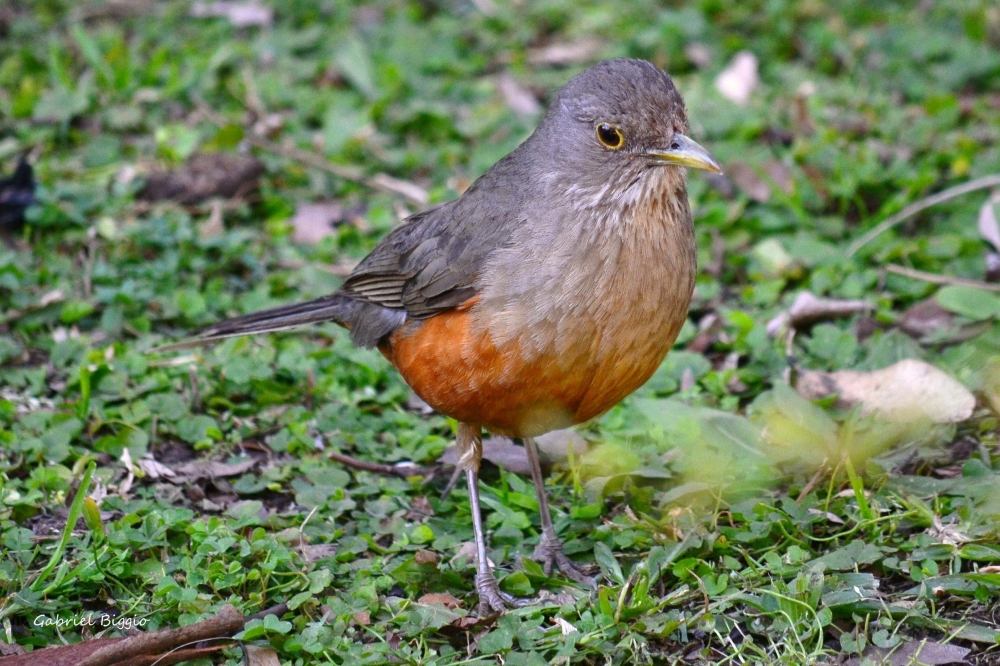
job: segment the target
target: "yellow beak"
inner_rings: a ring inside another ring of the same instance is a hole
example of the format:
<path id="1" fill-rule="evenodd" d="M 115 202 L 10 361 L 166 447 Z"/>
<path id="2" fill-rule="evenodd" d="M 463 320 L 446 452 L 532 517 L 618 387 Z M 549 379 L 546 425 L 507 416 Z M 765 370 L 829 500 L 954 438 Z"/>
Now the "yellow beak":
<path id="1" fill-rule="evenodd" d="M 672 165 L 704 170 L 719 174 L 723 173 L 721 165 L 699 144 L 690 138 L 682 134 L 675 134 L 671 146 L 667 149 L 651 149 L 646 151 L 645 155 L 653 159 L 656 164 Z"/>

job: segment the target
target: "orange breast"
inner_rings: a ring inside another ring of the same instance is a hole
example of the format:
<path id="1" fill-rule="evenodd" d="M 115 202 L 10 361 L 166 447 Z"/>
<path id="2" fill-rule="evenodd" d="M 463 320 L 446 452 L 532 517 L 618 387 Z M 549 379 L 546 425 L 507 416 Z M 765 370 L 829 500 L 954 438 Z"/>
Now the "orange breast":
<path id="1" fill-rule="evenodd" d="M 533 436 L 586 421 L 603 413 L 644 383 L 658 367 L 676 336 L 683 319 L 675 324 L 655 322 L 661 329 L 655 339 L 631 341 L 639 348 L 626 346 L 614 354 L 595 357 L 590 336 L 579 335 L 575 344 L 561 347 L 558 354 L 533 354 L 526 360 L 515 339 L 498 348 L 487 333 L 473 327 L 469 310 L 475 302 L 474 298 L 460 308 L 420 321 L 411 321 L 394 333 L 380 349 L 419 396 L 437 410 L 460 421 L 481 426 L 495 433 L 518 437 Z"/>

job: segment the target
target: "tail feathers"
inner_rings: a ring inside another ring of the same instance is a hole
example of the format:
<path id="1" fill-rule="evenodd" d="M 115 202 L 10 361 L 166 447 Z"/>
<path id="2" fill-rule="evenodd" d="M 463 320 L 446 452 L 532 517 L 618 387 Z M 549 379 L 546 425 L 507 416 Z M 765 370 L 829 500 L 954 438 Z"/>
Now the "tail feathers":
<path id="1" fill-rule="evenodd" d="M 343 324 L 349 318 L 356 304 L 349 298 L 341 294 L 335 294 L 317 299 L 278 307 L 228 319 L 198 331 L 193 338 L 156 348 L 152 351 L 161 352 L 176 351 L 204 345 L 223 339 L 253 334 L 287 330 L 310 324 L 331 321 Z"/>

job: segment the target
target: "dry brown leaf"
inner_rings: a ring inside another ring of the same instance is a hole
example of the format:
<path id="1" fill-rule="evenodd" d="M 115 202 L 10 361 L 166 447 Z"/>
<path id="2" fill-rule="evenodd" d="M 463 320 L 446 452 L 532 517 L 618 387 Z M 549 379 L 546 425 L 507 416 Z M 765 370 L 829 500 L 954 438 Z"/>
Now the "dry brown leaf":
<path id="1" fill-rule="evenodd" d="M 759 86 L 758 61 L 755 55 L 748 51 L 740 51 L 735 55 L 727 66 L 718 76 L 715 81 L 716 88 L 723 96 L 740 106 L 744 106 L 748 103 L 752 93 Z"/>
<path id="2" fill-rule="evenodd" d="M 208 217 L 202 224 L 199 229 L 199 235 L 201 239 L 208 239 L 220 236 L 224 232 L 223 201 L 217 198 L 210 199 L 210 212 Z"/>
<path id="3" fill-rule="evenodd" d="M 751 199 L 760 203 L 765 203 L 771 198 L 771 187 L 752 167 L 739 161 L 729 164 L 726 170 L 728 176 L 737 187 Z"/>
<path id="4" fill-rule="evenodd" d="M 359 611 L 353 615 L 353 619 L 356 624 L 363 626 L 367 626 L 371 624 L 370 612 L 365 611 Z"/>
<path id="5" fill-rule="evenodd" d="M 765 173 L 771 180 L 773 185 L 786 194 L 793 194 L 794 186 L 791 173 L 786 165 L 776 159 L 769 159 L 764 162 L 762 166 Z"/>
<path id="6" fill-rule="evenodd" d="M 881 648 L 871 645 L 865 650 L 863 656 L 866 663 L 872 663 L 878 666 L 943 666 L 949 664 L 967 664 L 966 656 L 970 653 L 969 649 L 957 646 L 930 641 L 911 640 L 900 644 L 891 649 Z M 856 657 L 847 661 L 845 666 L 858 666 L 863 661 Z"/>
<path id="7" fill-rule="evenodd" d="M 431 564 L 435 565 L 439 563 L 441 559 L 440 555 L 431 551 L 424 549 L 419 549 L 414 555 L 414 559 L 417 564 Z"/>
<path id="8" fill-rule="evenodd" d="M 253 459 L 241 461 L 237 463 L 226 463 L 219 461 L 201 459 L 188 462 L 180 466 L 174 468 L 175 476 L 167 478 L 174 483 L 189 483 L 196 480 L 236 476 L 251 470 L 258 462 Z"/>
<path id="9" fill-rule="evenodd" d="M 265 169 L 263 163 L 252 157 L 219 153 L 205 153 L 192 156 L 185 164 L 171 171 L 158 171 L 150 174 L 139 197 L 146 200 L 172 200 L 182 204 L 193 204 L 208 200 L 213 197 L 232 198 L 253 190 Z"/>
<path id="10" fill-rule="evenodd" d="M 293 231 L 293 241 L 297 243 L 311 244 L 336 234 L 335 225 L 344 219 L 342 206 L 335 202 L 319 202 L 315 203 L 302 203 L 297 206 L 295 213 L 291 220 Z"/>
<path id="11" fill-rule="evenodd" d="M 952 423 L 964 421 L 972 415 L 976 401 L 972 393 L 960 383 L 942 371 L 920 360 L 906 359 L 884 369 L 869 372 L 855 371 L 840 371 L 831 373 L 810 371 L 803 372 L 795 389 L 804 397 L 813 400 L 838 395 L 837 405 L 847 408 L 860 404 L 865 413 L 878 413 L 885 419 L 897 422 L 905 422 L 925 419 L 935 423 Z"/>
<path id="12" fill-rule="evenodd" d="M 508 107 L 518 115 L 523 116 L 531 116 L 540 113 L 542 109 L 541 105 L 532 92 L 520 84 L 509 74 L 505 72 L 500 74 L 497 80 L 497 87 Z"/>
<path id="13" fill-rule="evenodd" d="M 245 663 L 248 666 L 281 666 L 281 662 L 276 652 L 271 648 L 244 643 L 243 648 L 245 655 Z"/>
<path id="14" fill-rule="evenodd" d="M 955 328 L 954 315 L 941 307 L 933 297 L 914 304 L 905 311 L 898 324 L 900 329 L 913 337 L 922 338 Z"/>
<path id="15" fill-rule="evenodd" d="M 449 593 L 445 592 L 446 593 L 430 593 L 422 596 L 418 599 L 418 603 L 443 605 L 447 608 L 454 609 L 460 607 L 463 603 L 458 599 Z"/>
<path id="16" fill-rule="evenodd" d="M 307 544 L 300 547 L 304 559 L 308 562 L 313 562 L 322 559 L 330 558 L 336 556 L 336 546 L 333 544 Z"/>

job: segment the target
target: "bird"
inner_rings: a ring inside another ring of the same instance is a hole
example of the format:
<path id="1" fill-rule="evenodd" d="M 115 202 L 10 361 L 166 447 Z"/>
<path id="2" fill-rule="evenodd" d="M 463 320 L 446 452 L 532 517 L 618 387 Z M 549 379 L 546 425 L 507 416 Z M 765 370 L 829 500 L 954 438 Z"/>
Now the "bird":
<path id="1" fill-rule="evenodd" d="M 236 336 L 285 330 L 320 322 L 335 322 L 347 329 L 354 344 L 379 350 L 417 394 L 437 411 L 456 420 L 457 463 L 467 480 L 477 555 L 475 580 L 480 613 L 502 612 L 525 601 L 501 591 L 488 561 L 478 486 L 483 431 L 518 439 L 525 447 L 541 515 L 541 538 L 531 557 L 541 562 L 548 576 L 557 568 L 569 579 L 593 586 L 594 581 L 566 556 L 552 522 L 535 436 L 596 419 L 646 382 L 665 358 L 687 317 L 696 277 L 696 237 L 687 192 L 687 168 L 722 173 L 721 165 L 689 135 L 683 99 L 669 75 L 646 60 L 619 58 L 600 62 L 574 76 L 556 94 L 534 132 L 455 199 L 410 216 L 387 234 L 331 295 L 223 320 L 166 349 L 178 349 Z"/>

